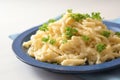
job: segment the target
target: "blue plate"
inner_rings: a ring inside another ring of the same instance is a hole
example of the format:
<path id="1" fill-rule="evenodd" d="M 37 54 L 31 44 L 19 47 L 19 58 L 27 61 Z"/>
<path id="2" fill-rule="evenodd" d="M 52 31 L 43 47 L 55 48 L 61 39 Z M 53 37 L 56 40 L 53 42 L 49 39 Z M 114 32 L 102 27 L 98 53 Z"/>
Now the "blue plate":
<path id="1" fill-rule="evenodd" d="M 19 59 L 24 62 L 28 64 L 36 67 L 46 69 L 44 70 L 49 70 L 54 72 L 65 73 L 86 73 L 97 72 L 106 70 L 116 68 L 119 66 L 120 66 L 120 58 L 115 59 L 108 62 L 107 62 L 100 64 L 92 65 L 76 66 L 64 66 L 53 64 L 42 62 L 36 60 L 28 55 L 26 51 L 22 46 L 22 43 L 29 40 L 31 36 L 31 35 L 35 34 L 35 33 L 38 29 L 39 26 L 37 26 L 35 27 L 25 31 L 22 33 L 13 41 L 12 48 L 15 53 L 15 54 L 18 58 Z M 120 33 L 120 24 L 115 23 L 107 21 L 103 21 L 108 27 L 110 29 L 114 31 L 119 31 Z"/>

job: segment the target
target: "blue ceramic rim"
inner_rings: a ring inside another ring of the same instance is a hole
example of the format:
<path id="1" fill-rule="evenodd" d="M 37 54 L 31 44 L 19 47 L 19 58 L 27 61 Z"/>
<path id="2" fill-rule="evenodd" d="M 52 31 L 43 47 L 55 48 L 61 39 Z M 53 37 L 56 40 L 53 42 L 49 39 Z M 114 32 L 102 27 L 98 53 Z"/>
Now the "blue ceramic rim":
<path id="1" fill-rule="evenodd" d="M 52 64 L 38 61 L 39 60 L 36 60 L 33 58 L 27 55 L 27 53 L 25 53 L 22 47 L 22 41 L 25 37 L 33 32 L 34 32 L 38 30 L 38 26 L 35 27 L 30 29 L 26 31 L 25 31 L 21 34 L 13 41 L 12 48 L 15 53 L 16 56 L 22 61 L 30 65 L 41 68 L 49 70 L 54 70 L 56 72 L 71 73 L 81 73 L 92 72 L 96 72 L 102 70 L 110 69 L 116 67 L 120 65 L 120 58 L 112 60 L 113 61 L 106 62 L 101 64 L 91 65 L 75 66 L 64 66 Z M 117 26 L 119 25 L 120 26 L 119 24 L 107 21 L 104 21 L 104 23 L 109 24 L 113 24 L 111 25 Z"/>

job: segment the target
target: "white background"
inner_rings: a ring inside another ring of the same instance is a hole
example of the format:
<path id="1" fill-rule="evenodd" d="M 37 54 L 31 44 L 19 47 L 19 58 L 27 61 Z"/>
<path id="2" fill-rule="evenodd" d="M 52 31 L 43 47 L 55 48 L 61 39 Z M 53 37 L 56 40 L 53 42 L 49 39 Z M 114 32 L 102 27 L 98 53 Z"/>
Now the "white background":
<path id="1" fill-rule="evenodd" d="M 63 13 L 68 9 L 73 9 L 74 12 L 79 12 L 86 13 L 95 12 L 99 11 L 104 18 L 104 19 L 109 20 L 111 20 L 120 17 L 120 0 L 0 0 L 0 80 L 80 80 L 79 77 L 77 77 L 73 75 L 62 74 L 52 73 L 41 69 L 35 68 L 32 67 L 24 63 L 17 59 L 13 52 L 11 47 L 12 43 L 12 39 L 11 41 L 8 37 L 10 34 L 19 33 L 24 31 L 30 28 L 40 24 L 44 22 L 50 18 L 53 18 Z"/>

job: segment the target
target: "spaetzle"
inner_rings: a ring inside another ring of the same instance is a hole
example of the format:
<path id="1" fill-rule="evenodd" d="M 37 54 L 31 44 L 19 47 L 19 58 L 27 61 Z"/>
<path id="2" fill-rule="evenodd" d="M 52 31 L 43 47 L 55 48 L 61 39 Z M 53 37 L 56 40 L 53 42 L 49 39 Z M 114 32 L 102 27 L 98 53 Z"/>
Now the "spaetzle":
<path id="1" fill-rule="evenodd" d="M 30 40 L 26 42 L 23 43 L 23 47 L 27 48 L 28 50 L 28 54 L 33 57 L 37 60 L 50 63 L 57 63 L 61 65 L 70 66 L 84 65 L 89 64 L 89 65 L 94 64 L 98 64 L 120 57 L 120 33 L 109 30 L 106 26 L 102 21 L 99 13 L 92 13 L 91 15 L 87 14 L 74 13 L 70 10 L 68 10 L 63 16 L 63 17 L 58 20 L 49 20 L 49 23 L 46 23 L 42 25 L 36 33 L 37 34 L 32 35 Z"/>

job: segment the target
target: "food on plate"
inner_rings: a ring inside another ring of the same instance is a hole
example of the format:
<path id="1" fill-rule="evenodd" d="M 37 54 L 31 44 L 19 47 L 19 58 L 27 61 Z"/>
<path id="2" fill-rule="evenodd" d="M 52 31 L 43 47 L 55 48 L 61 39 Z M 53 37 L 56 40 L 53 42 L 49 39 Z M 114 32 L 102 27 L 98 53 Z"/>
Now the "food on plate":
<path id="1" fill-rule="evenodd" d="M 111 30 L 108 29 L 106 25 L 102 22 L 102 19 L 99 12 L 93 12 L 90 14 L 73 13 L 72 10 L 69 9 L 65 14 L 63 14 L 61 18 L 57 20 L 53 19 L 50 19 L 48 22 L 41 25 L 34 35 L 32 35 L 29 41 L 23 43 L 23 47 L 28 49 L 28 52 L 27 52 L 30 56 L 35 58 L 35 59 L 43 62 L 54 63 L 66 66 L 71 66 L 88 65 L 104 63 L 105 62 L 120 57 L 120 32 L 115 32 Z"/>

